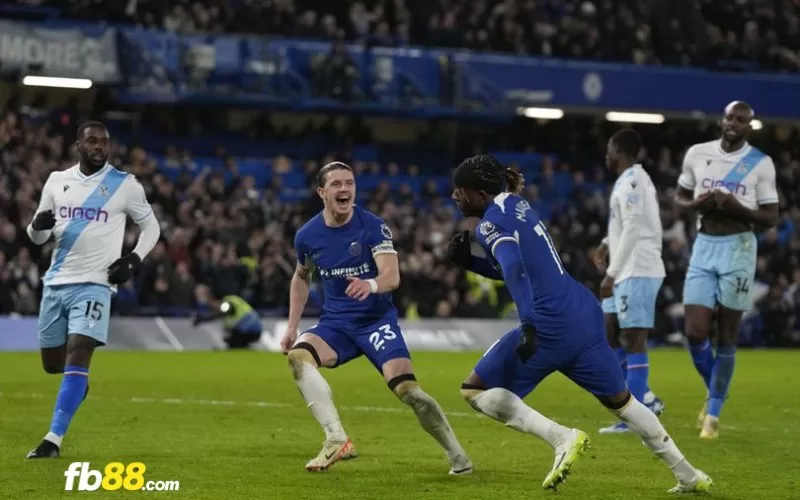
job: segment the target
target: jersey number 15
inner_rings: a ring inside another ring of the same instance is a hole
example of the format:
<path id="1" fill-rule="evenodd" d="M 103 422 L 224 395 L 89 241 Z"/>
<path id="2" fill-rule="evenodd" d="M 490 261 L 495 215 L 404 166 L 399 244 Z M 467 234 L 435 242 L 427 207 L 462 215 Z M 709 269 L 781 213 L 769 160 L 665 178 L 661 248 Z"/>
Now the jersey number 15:
<path id="1" fill-rule="evenodd" d="M 534 227 L 536 234 L 544 239 L 548 246 L 550 252 L 559 270 L 560 274 L 564 275 L 564 269 L 562 263 L 549 234 L 544 226 L 540 220 Z"/>

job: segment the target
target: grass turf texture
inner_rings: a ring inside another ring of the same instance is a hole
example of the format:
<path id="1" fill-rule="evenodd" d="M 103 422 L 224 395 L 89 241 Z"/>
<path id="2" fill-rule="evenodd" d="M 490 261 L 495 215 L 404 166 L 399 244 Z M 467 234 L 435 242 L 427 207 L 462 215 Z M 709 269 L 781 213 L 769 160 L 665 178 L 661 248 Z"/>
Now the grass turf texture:
<path id="1" fill-rule="evenodd" d="M 629 499 L 669 498 L 666 490 L 675 484 L 672 475 L 632 434 L 600 436 L 596 430 L 614 420 L 593 398 L 559 374 L 551 375 L 526 401 L 547 416 L 590 433 L 592 447 L 557 493 L 541 490 L 540 483 L 552 465 L 553 455 L 547 444 L 478 415 L 458 395 L 460 384 L 478 358 L 480 353 L 417 353 L 413 356 L 421 385 L 440 402 L 477 469 L 471 477 L 449 477 L 447 460 L 432 438 L 420 429 L 412 412 L 389 392 L 382 379 L 363 358 L 335 370 L 322 371 L 330 382 L 344 424 L 361 455 L 356 460 L 335 464 L 327 473 L 306 473 L 304 463 L 318 452 L 324 437 L 293 384 L 284 356 L 252 352 L 177 353 L 99 351 L 90 370 L 90 393 L 73 421 L 60 459 L 29 461 L 23 457 L 46 433 L 61 377 L 43 374 L 37 353 L 0 353 L 3 370 L 0 393 L 0 499 L 50 499 L 64 496 L 110 498 L 134 494 L 126 491 L 64 492 L 64 472 L 72 461 L 88 461 L 96 471 L 113 461 L 146 463 L 145 480 L 179 480 L 180 491 L 148 493 L 156 497 L 199 499 L 441 499 L 494 498 Z M 800 386 L 796 367 L 800 353 L 739 351 L 731 398 L 723 411 L 721 439 L 710 443 L 698 439 L 694 421 L 703 401 L 704 391 L 687 352 L 664 350 L 651 353 L 651 386 L 668 406 L 662 420 L 690 461 L 715 479 L 714 499 L 800 499 L 800 478 L 797 474 L 797 450 L 800 445 Z"/>

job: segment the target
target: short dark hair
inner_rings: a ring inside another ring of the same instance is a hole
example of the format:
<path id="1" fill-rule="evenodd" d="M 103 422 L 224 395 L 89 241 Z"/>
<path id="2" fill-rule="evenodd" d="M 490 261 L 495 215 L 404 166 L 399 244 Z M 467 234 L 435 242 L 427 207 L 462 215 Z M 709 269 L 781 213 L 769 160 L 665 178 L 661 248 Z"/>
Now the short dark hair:
<path id="1" fill-rule="evenodd" d="M 327 174 L 333 171 L 338 170 L 345 170 L 353 172 L 352 168 L 348 165 L 342 162 L 334 161 L 325 165 L 318 171 L 317 176 L 317 182 L 319 187 L 324 187 L 326 180 Z"/>
<path id="2" fill-rule="evenodd" d="M 77 138 L 80 139 L 84 133 L 86 129 L 93 128 L 100 128 L 104 130 L 108 133 L 107 127 L 102 123 L 98 121 L 88 121 L 79 125 L 77 129 Z"/>
<path id="3" fill-rule="evenodd" d="M 622 153 L 632 159 L 636 159 L 638 156 L 642 148 L 642 141 L 640 136 L 634 129 L 626 128 L 618 131 L 612 136 L 611 141 Z"/>

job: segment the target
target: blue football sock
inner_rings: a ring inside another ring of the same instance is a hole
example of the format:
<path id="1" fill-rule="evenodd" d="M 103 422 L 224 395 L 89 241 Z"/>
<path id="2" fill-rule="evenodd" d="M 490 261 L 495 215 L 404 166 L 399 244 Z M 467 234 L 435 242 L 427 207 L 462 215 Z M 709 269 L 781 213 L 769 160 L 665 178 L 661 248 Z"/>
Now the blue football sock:
<path id="1" fill-rule="evenodd" d="M 619 361 L 620 366 L 623 372 L 623 378 L 627 378 L 628 369 L 627 366 L 627 354 L 624 347 L 619 347 L 614 349 L 615 352 Z"/>
<path id="2" fill-rule="evenodd" d="M 709 398 L 708 415 L 715 417 L 719 417 L 731 382 L 735 364 L 735 358 L 736 346 L 722 346 L 717 349 L 715 364 L 713 368 L 709 390 Z"/>
<path id="3" fill-rule="evenodd" d="M 643 402 L 647 390 L 649 370 L 649 360 L 647 352 L 643 353 L 629 353 L 627 356 L 627 366 L 628 370 L 627 377 L 627 382 L 628 388 L 631 393 L 639 402 Z"/>
<path id="4" fill-rule="evenodd" d="M 705 339 L 701 345 L 691 345 L 690 348 L 691 355 L 696 369 L 702 377 L 707 388 L 709 388 L 713 369 L 714 367 L 714 357 L 710 343 L 708 339 Z"/>
<path id="5" fill-rule="evenodd" d="M 51 423 L 50 432 L 58 436 L 64 436 L 74 415 L 78 409 L 86 394 L 88 385 L 88 369 L 83 367 L 75 366 L 66 366 Z"/>

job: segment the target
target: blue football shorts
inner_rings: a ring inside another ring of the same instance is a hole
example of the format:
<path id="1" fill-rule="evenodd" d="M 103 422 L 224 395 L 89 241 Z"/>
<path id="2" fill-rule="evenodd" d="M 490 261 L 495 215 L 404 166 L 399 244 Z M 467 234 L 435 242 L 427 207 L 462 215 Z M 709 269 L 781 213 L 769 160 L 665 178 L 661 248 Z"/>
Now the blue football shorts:
<path id="1" fill-rule="evenodd" d="M 355 326 L 345 323 L 322 321 L 306 330 L 306 332 L 315 334 L 328 344 L 337 353 L 337 361 L 335 366 L 340 366 L 362 355 L 366 356 L 376 369 L 381 371 L 384 364 L 392 359 L 405 358 L 411 359 L 409 351 L 396 318 L 387 317 L 368 326 Z"/>

